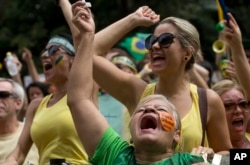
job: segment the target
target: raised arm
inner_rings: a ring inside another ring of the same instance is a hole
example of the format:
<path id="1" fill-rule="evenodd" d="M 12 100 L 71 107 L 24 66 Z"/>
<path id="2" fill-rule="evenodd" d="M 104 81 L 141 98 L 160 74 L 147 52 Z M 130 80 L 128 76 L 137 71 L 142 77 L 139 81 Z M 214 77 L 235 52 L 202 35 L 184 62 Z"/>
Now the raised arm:
<path id="1" fill-rule="evenodd" d="M 106 129 L 108 128 L 108 124 L 102 115 L 97 109 L 93 102 L 93 99 L 97 93 L 93 93 L 93 84 L 94 82 L 92 77 L 93 55 L 93 44 L 94 40 L 95 26 L 91 13 L 90 9 L 85 6 L 85 3 L 78 1 L 72 5 L 73 15 L 73 22 L 78 28 L 81 32 L 81 39 L 78 50 L 77 50 L 75 59 L 73 64 L 71 70 L 69 77 L 68 88 L 67 94 L 68 94 L 67 101 L 75 124 L 78 134 L 83 145 L 88 155 L 91 157 L 93 154 L 97 145 Z"/>
<path id="2" fill-rule="evenodd" d="M 80 32 L 78 28 L 72 23 L 72 18 L 73 16 L 71 8 L 71 4 L 69 0 L 58 0 L 58 4 L 62 11 L 66 21 L 69 27 L 73 37 L 74 47 L 76 51 L 77 49 L 77 45 L 79 45 L 80 39 Z"/>
<path id="3" fill-rule="evenodd" d="M 146 27 L 151 26 L 158 22 L 160 18 L 160 16 L 155 13 L 152 9 L 147 6 L 143 6 L 139 8 L 134 12 L 121 19 L 110 25 L 104 29 L 98 32 L 95 37 L 94 50 L 96 55 L 100 55 L 101 56 L 105 55 L 108 50 L 110 49 L 121 39 L 129 32 L 133 30 L 135 28 L 139 26 L 143 26 Z"/>
<path id="4" fill-rule="evenodd" d="M 33 60 L 31 51 L 27 48 L 23 48 L 22 59 L 26 62 L 30 76 L 31 76 L 33 82 L 36 81 L 41 81 L 39 75 L 37 71 L 37 69 Z"/>
<path id="5" fill-rule="evenodd" d="M 230 27 L 226 27 L 224 31 L 223 32 L 225 36 L 225 40 L 229 45 L 231 49 L 232 57 L 233 62 L 235 67 L 236 75 L 239 82 L 245 90 L 247 95 L 248 100 L 250 100 L 250 85 L 249 87 L 250 81 L 250 66 L 247 59 L 242 42 L 242 38 L 240 29 L 236 21 L 232 15 L 232 14 L 228 13 L 230 19 L 229 23 Z"/>
<path id="6" fill-rule="evenodd" d="M 145 81 L 139 78 L 129 74 L 125 73 L 119 69 L 117 69 L 114 65 L 103 58 L 99 57 L 103 55 L 112 47 L 123 37 L 129 32 L 136 27 L 141 26 L 149 26 L 154 24 L 159 21 L 159 16 L 152 9 L 147 6 L 142 6 L 134 12 L 112 24 L 106 28 L 97 33 L 95 39 L 94 48 L 95 54 L 100 56 L 94 57 L 94 78 L 99 85 L 106 91 L 125 105 L 128 109 L 131 114 L 136 105 L 139 100 L 142 93 L 146 85 Z"/>

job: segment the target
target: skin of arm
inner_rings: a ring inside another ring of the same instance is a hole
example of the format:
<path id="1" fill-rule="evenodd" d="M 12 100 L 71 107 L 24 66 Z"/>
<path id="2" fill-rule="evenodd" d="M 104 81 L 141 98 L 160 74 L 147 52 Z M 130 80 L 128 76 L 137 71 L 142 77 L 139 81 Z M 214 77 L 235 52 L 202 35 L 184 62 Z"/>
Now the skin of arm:
<path id="1" fill-rule="evenodd" d="M 95 39 L 94 47 L 95 55 L 99 55 L 101 56 L 105 55 L 107 51 L 111 49 L 117 42 L 129 32 L 139 26 L 149 27 L 155 24 L 160 21 L 160 16 L 155 13 L 152 9 L 147 6 L 144 6 L 140 7 L 134 12 L 119 20 L 100 31 L 96 34 Z"/>
<path id="2" fill-rule="evenodd" d="M 133 109 L 133 108 L 139 99 L 142 92 L 146 84 L 140 79 L 133 76 L 128 75 L 121 71 L 117 68 L 113 66 L 113 64 L 106 60 L 94 57 L 94 78 L 100 86 L 128 107 L 128 109 Z M 147 6 L 141 7 L 133 13 L 121 19 L 99 32 L 95 35 L 94 48 L 94 54 L 102 56 L 105 55 L 108 50 L 118 41 L 131 30 L 138 26 L 150 26 L 160 21 L 160 17 L 153 11 Z M 60 5 L 63 11 L 63 13 L 71 30 L 74 40 L 74 45 L 78 45 L 79 41 L 79 31 L 71 21 L 69 21 L 72 16 L 72 12 L 69 11 L 70 7 L 70 3 L 66 0 L 60 0 Z M 105 75 L 105 81 L 103 81 L 103 75 Z M 74 46 L 77 48 L 79 46 Z"/>
<path id="3" fill-rule="evenodd" d="M 80 32 L 76 26 L 72 23 L 72 18 L 73 16 L 71 8 L 71 2 L 70 4 L 69 0 L 59 0 L 59 4 L 58 5 L 60 6 L 67 23 L 73 36 L 73 39 L 75 51 L 77 51 L 77 48 L 79 48 L 75 45 L 79 45 L 80 39 Z"/>
<path id="4" fill-rule="evenodd" d="M 84 7 L 84 3 L 80 1 L 74 3 L 72 7 L 74 17 L 72 22 L 74 22 L 81 32 L 81 41 L 73 64 L 69 75 L 69 79 L 68 86 L 70 90 L 67 91 L 68 97 L 67 103 L 68 103 L 75 125 L 79 136 L 88 155 L 92 157 L 96 147 L 100 140 L 103 134 L 108 127 L 108 123 L 105 119 L 97 109 L 93 102 L 94 95 L 97 95 L 97 92 L 93 93 L 93 80 L 92 76 L 93 68 L 93 45 L 94 39 L 95 25 L 89 8 Z"/>
<path id="5" fill-rule="evenodd" d="M 30 149 L 33 143 L 33 142 L 30 135 L 30 130 L 34 116 L 35 113 L 37 108 L 39 105 L 42 99 L 39 98 L 34 100 L 29 104 L 26 115 L 26 119 L 24 127 L 20 136 L 16 147 L 14 151 L 8 156 L 4 165 L 13 165 L 13 163 L 15 163 L 22 164 L 24 161 L 28 152 Z"/>
<path id="6" fill-rule="evenodd" d="M 229 132 L 226 117 L 225 109 L 221 99 L 218 95 L 217 93 L 210 89 L 207 89 L 208 112 L 207 119 L 207 128 L 206 128 L 209 145 L 209 147 L 213 148 L 214 152 L 222 154 L 228 154 L 230 148 L 232 148 L 232 144 L 231 144 Z M 218 139 L 225 139 L 222 141 L 218 141 Z"/>
<path id="7" fill-rule="evenodd" d="M 189 72 L 187 74 L 189 80 L 198 86 L 202 88 L 209 88 L 207 83 L 204 77 L 205 76 L 201 76 L 203 75 L 199 72 L 197 67 L 194 67 L 197 66 L 198 66 L 198 64 L 194 64 L 194 66 Z M 205 68 L 202 68 L 202 72 L 203 70 Z M 201 66 L 199 66 L 199 69 L 200 69 Z"/>
<path id="8" fill-rule="evenodd" d="M 249 87 L 250 79 L 250 66 L 246 57 L 243 45 L 242 44 L 242 38 L 240 29 L 236 21 L 232 15 L 232 14 L 229 13 L 228 16 L 229 14 L 230 22 L 229 20 L 230 28 L 226 26 L 224 31 L 223 31 L 225 40 L 229 45 L 231 49 L 232 57 L 236 73 L 237 78 L 239 82 L 245 90 L 247 95 L 248 100 L 250 100 L 250 85 Z"/>
<path id="9" fill-rule="evenodd" d="M 33 60 L 31 51 L 27 48 L 22 49 L 24 50 L 22 54 L 23 61 L 24 59 L 26 63 L 28 68 L 29 73 L 32 79 L 32 81 L 40 81 L 40 78 L 36 68 Z"/>
<path id="10" fill-rule="evenodd" d="M 105 59 L 99 56 L 105 55 L 108 50 L 130 31 L 139 26 L 149 26 L 153 25 L 159 21 L 160 17 L 151 9 L 147 6 L 142 6 L 134 12 L 112 24 L 106 28 L 97 33 L 95 37 L 94 50 L 95 57 L 94 58 L 94 78 L 99 85 L 106 91 L 117 99 L 125 105 L 128 109 L 131 115 L 135 106 L 139 100 L 142 93 L 146 85 L 144 81 L 139 78 L 137 78 L 133 75 L 125 73 L 117 68 L 111 63 Z M 105 75 L 105 79 L 103 79 L 103 75 Z"/>

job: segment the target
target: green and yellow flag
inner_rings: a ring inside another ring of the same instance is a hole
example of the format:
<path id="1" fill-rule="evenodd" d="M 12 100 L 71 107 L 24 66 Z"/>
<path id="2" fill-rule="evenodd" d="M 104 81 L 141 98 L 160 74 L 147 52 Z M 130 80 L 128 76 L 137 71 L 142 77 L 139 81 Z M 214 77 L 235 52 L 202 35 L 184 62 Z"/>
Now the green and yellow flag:
<path id="1" fill-rule="evenodd" d="M 119 44 L 119 46 L 127 51 L 136 62 L 140 62 L 145 56 L 148 52 L 148 51 L 145 47 L 145 39 L 151 34 L 143 33 L 137 33 L 133 36 L 129 36 L 124 38 Z"/>

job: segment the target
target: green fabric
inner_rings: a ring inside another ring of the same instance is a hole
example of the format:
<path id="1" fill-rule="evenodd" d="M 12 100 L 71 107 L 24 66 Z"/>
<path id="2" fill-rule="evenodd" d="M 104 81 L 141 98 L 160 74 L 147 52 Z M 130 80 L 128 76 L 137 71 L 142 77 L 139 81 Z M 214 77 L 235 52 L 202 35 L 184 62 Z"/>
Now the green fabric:
<path id="1" fill-rule="evenodd" d="M 92 158 L 90 158 L 90 163 L 97 165 L 146 165 L 148 164 L 143 164 L 136 162 L 134 154 L 134 147 L 129 145 L 128 143 L 121 139 L 117 133 L 111 128 L 108 128 L 101 139 Z M 182 153 L 178 152 L 169 158 L 163 160 L 159 162 L 154 163 L 150 163 L 150 165 L 177 165 L 175 164 L 182 165 L 189 165 L 193 163 L 201 162 L 205 162 L 201 156 L 197 155 L 193 155 L 189 153 Z"/>
<path id="2" fill-rule="evenodd" d="M 123 39 L 119 44 L 119 46 L 127 51 L 133 58 L 136 62 L 140 62 L 145 56 L 148 52 L 148 51 L 145 47 L 145 40 L 149 35 L 150 34 L 141 33 L 137 33 L 133 36 L 129 36 Z"/>
<path id="3" fill-rule="evenodd" d="M 203 158 L 201 156 L 197 155 L 193 155 L 189 153 L 182 153 L 178 152 L 168 158 L 158 162 L 147 164 L 149 163 L 145 164 L 136 162 L 134 154 L 134 148 L 131 146 L 122 151 L 118 156 L 116 160 L 114 161 L 114 165 L 189 165 L 194 163 L 203 162 L 204 162 Z"/>

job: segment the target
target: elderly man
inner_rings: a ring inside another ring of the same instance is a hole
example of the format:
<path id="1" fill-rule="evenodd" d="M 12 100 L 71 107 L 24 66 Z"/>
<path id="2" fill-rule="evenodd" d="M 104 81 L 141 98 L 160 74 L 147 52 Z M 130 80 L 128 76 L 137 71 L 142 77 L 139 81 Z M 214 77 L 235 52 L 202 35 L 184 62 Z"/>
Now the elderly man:
<path id="1" fill-rule="evenodd" d="M 4 78 L 0 78 L 0 164 L 4 162 L 8 155 L 13 151 L 16 146 L 17 143 L 24 126 L 24 123 L 19 122 L 17 118 L 17 114 L 18 112 L 22 107 L 24 101 L 25 93 L 23 88 L 17 83 L 11 79 Z M 39 160 L 38 152 L 35 146 L 33 145 L 29 152 L 29 153 L 24 163 L 25 165 L 29 164 L 38 165 L 38 158 Z"/>

